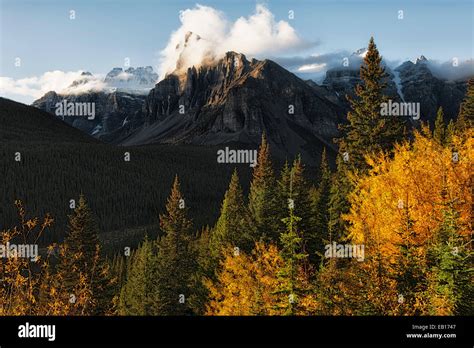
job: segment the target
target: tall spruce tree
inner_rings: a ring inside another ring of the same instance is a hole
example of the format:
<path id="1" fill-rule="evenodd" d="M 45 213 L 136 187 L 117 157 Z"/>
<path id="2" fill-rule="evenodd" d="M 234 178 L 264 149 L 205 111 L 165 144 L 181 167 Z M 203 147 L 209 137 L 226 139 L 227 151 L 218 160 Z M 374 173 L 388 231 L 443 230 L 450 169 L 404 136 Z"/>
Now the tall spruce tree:
<path id="1" fill-rule="evenodd" d="M 460 234 L 459 213 L 455 207 L 455 200 L 448 200 L 444 196 L 443 209 L 443 215 L 441 223 L 436 233 L 436 237 L 428 252 L 429 263 L 431 268 L 430 285 L 428 289 L 427 296 L 429 299 L 429 313 L 433 315 L 473 315 L 474 311 L 472 303 L 474 296 L 474 285 L 472 281 L 474 272 L 473 266 L 474 256 L 470 240 Z"/>
<path id="2" fill-rule="evenodd" d="M 151 307 L 151 300 L 150 295 L 154 290 L 152 284 L 152 274 L 154 258 L 154 243 L 145 236 L 144 240 L 137 250 L 133 254 L 128 262 L 126 280 L 121 290 L 118 308 L 119 315 L 136 315 L 140 316 L 152 314 Z"/>
<path id="3" fill-rule="evenodd" d="M 456 128 L 455 123 L 452 118 L 448 124 L 446 128 L 445 135 L 445 144 L 451 146 L 452 144 L 453 136 L 454 136 L 456 132 Z"/>
<path id="4" fill-rule="evenodd" d="M 433 133 L 433 138 L 441 145 L 445 145 L 446 141 L 446 127 L 444 121 L 444 113 L 442 107 L 440 107 L 437 112 L 437 116 L 435 120 L 435 123 Z"/>
<path id="5" fill-rule="evenodd" d="M 69 216 L 68 229 L 68 233 L 64 241 L 68 248 L 69 252 L 76 254 L 81 254 L 81 259 L 80 270 L 85 270 L 88 261 L 92 259 L 95 254 L 97 245 L 99 244 L 98 234 L 99 230 L 95 219 L 91 210 L 87 204 L 85 197 L 81 194 L 76 208 L 74 209 L 73 214 Z"/>
<path id="6" fill-rule="evenodd" d="M 277 183 L 278 185 L 278 216 L 281 222 L 278 233 L 280 235 L 286 231 L 287 227 L 283 221 L 288 215 L 288 199 L 292 199 L 294 206 L 294 213 L 301 218 L 299 225 L 299 229 L 304 239 L 304 245 L 306 240 L 306 234 L 312 233 L 311 218 L 311 202 L 309 194 L 309 186 L 304 176 L 304 171 L 305 169 L 300 156 L 297 156 L 293 162 L 291 168 L 286 161 L 281 173 L 280 178 Z"/>
<path id="7" fill-rule="evenodd" d="M 367 153 L 390 152 L 396 142 L 403 139 L 405 131 L 405 120 L 399 117 L 381 116 L 382 106 L 389 99 L 382 93 L 386 85 L 383 81 L 387 75 L 381 63 L 382 59 L 372 37 L 369 42 L 367 53 L 360 69 L 360 75 L 362 83 L 357 85 L 355 89 L 356 98 L 347 97 L 351 108 L 347 116 L 348 123 L 340 126 L 342 137 L 336 140 L 339 146 L 339 154 L 337 160 L 337 172 L 331 189 L 330 208 L 330 232 L 332 236 L 337 236 L 345 235 L 346 223 L 341 216 L 349 212 L 349 206 L 347 196 L 354 188 L 348 174 L 352 172 L 365 173 L 370 169 L 364 158 Z"/>
<path id="8" fill-rule="evenodd" d="M 92 212 L 88 206 L 84 196 L 80 195 L 79 201 L 77 206 L 69 217 L 68 228 L 68 233 L 63 244 L 63 250 L 67 253 L 68 257 L 62 257 L 58 265 L 58 270 L 63 280 L 64 289 L 69 293 L 73 303 L 79 295 L 80 289 L 86 289 L 90 300 L 85 301 L 88 303 L 87 308 L 79 308 L 72 313 L 82 315 L 87 314 L 94 315 L 105 314 L 112 310 L 112 303 L 114 286 L 114 282 L 110 274 L 109 266 L 101 254 L 101 248 L 98 237 L 98 229 L 97 224 Z"/>
<path id="9" fill-rule="evenodd" d="M 402 208 L 403 210 L 400 229 L 398 233 L 400 241 L 397 245 L 399 252 L 396 261 L 395 267 L 399 306 L 397 310 L 397 314 L 402 315 L 419 315 L 423 314 L 422 309 L 417 307 L 417 303 L 426 289 L 426 271 L 422 246 L 417 241 L 417 237 L 413 227 L 415 223 L 410 215 L 410 210 L 408 198 Z"/>
<path id="10" fill-rule="evenodd" d="M 331 173 L 326 153 L 326 149 L 324 149 L 322 153 L 319 174 L 319 183 L 317 189 L 311 190 L 311 218 L 310 222 L 311 226 L 305 237 L 306 241 L 306 250 L 309 256 L 309 260 L 314 264 L 319 264 L 321 260 L 321 254 L 324 250 L 324 245 L 330 242 L 329 231 L 329 203 L 331 184 Z"/>
<path id="11" fill-rule="evenodd" d="M 473 127 L 474 117 L 474 79 L 469 79 L 465 98 L 464 99 L 460 106 L 460 109 L 456 123 L 456 131 L 460 134 L 464 133 L 466 129 L 469 129 Z"/>
<path id="12" fill-rule="evenodd" d="M 292 199 L 294 203 L 294 214 L 302 219 L 301 220 L 298 225 L 300 232 L 306 242 L 306 236 L 310 233 L 311 227 L 310 221 L 311 215 L 311 203 L 309 193 L 309 185 L 305 177 L 305 169 L 300 155 L 293 161 L 291 172 L 290 191 L 290 195 L 288 198 Z"/>
<path id="13" fill-rule="evenodd" d="M 382 59 L 372 37 L 369 42 L 368 49 L 363 64 L 360 69 L 360 76 L 363 83 L 357 85 L 355 89 L 356 98 L 347 97 L 350 104 L 351 108 L 347 116 L 348 124 L 341 125 L 341 130 L 343 134 L 342 138 L 338 140 L 341 153 L 347 152 L 349 156 L 349 161 L 351 170 L 365 171 L 369 168 L 363 156 L 367 153 L 372 153 L 382 151 L 388 152 L 392 150 L 394 143 L 403 139 L 404 135 L 405 122 L 402 118 L 390 116 L 381 116 L 382 106 L 389 99 L 382 93 L 386 85 L 383 81 L 387 76 L 384 68 L 381 63 Z"/>
<path id="14" fill-rule="evenodd" d="M 221 255 L 217 258 L 213 257 L 211 251 L 210 240 L 213 232 L 207 225 L 197 234 L 197 238 L 193 242 L 194 254 L 196 255 L 197 265 L 197 269 L 192 276 L 191 287 L 194 290 L 189 299 L 190 306 L 194 314 L 199 315 L 205 315 L 206 306 L 209 300 L 209 291 L 204 282 L 211 280 L 216 281 L 216 273 L 220 265 Z"/>
<path id="15" fill-rule="evenodd" d="M 226 191 L 222 205 L 220 215 L 216 225 L 212 232 L 210 241 L 211 245 L 211 251 L 214 257 L 219 258 L 222 251 L 223 247 L 227 246 L 236 247 L 246 252 L 250 252 L 254 246 L 255 240 L 253 239 L 252 226 L 250 219 L 250 214 L 247 207 L 240 184 L 237 169 L 235 169 L 232 175 L 228 190 Z"/>
<path id="16" fill-rule="evenodd" d="M 249 198 L 249 209 L 254 226 L 256 230 L 255 239 L 258 240 L 262 239 L 268 241 L 278 242 L 278 237 L 279 222 L 275 221 L 274 214 L 278 209 L 276 186 L 276 181 L 270 155 L 270 148 L 264 133 L 259 149 L 256 168 L 254 168 L 250 187 Z"/>
<path id="17" fill-rule="evenodd" d="M 354 187 L 353 183 L 350 177 L 349 163 L 344 160 L 344 154 L 338 154 L 336 159 L 337 169 L 331 182 L 329 200 L 329 219 L 328 224 L 329 242 L 337 241 L 344 237 L 347 226 L 347 222 L 341 217 L 349 212 L 350 205 L 347 198 Z"/>
<path id="18" fill-rule="evenodd" d="M 277 194 L 278 200 L 277 205 L 278 209 L 277 213 L 279 222 L 278 233 L 280 235 L 286 231 L 286 225 L 283 220 L 288 214 L 288 200 L 290 197 L 290 183 L 292 176 L 292 168 L 287 159 L 281 169 L 280 176 L 277 181 Z M 276 240 L 277 245 L 281 240 Z"/>
<path id="19" fill-rule="evenodd" d="M 298 231 L 297 225 L 301 218 L 295 215 L 293 203 L 290 198 L 288 205 L 289 216 L 283 220 L 287 227 L 287 231 L 280 236 L 282 245 L 281 254 L 284 265 L 277 274 L 279 283 L 278 290 L 274 293 L 284 295 L 282 300 L 278 307 L 284 315 L 295 315 L 298 313 L 301 298 L 305 295 L 308 289 L 301 283 L 301 274 L 304 261 L 307 257 L 303 250 L 303 240 Z"/>
<path id="20" fill-rule="evenodd" d="M 172 190 L 166 205 L 166 214 L 160 214 L 160 227 L 163 234 L 158 241 L 158 254 L 156 258 L 154 269 L 153 280 L 154 297 L 152 301 L 151 310 L 154 315 L 186 315 L 193 314 L 189 300 L 192 293 L 193 275 L 196 271 L 197 267 L 197 259 L 195 251 L 192 244 L 193 239 L 192 228 L 192 223 L 187 216 L 187 208 L 183 197 L 180 191 L 180 187 L 177 175 L 173 184 Z"/>

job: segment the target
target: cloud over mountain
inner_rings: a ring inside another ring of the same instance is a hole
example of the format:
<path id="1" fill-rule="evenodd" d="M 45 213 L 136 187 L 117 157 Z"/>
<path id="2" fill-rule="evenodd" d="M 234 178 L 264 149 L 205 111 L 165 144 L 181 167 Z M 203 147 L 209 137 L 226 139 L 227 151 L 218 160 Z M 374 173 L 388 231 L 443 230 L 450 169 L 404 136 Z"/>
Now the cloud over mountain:
<path id="1" fill-rule="evenodd" d="M 247 17 L 241 17 L 234 21 L 228 20 L 222 12 L 210 7 L 197 4 L 194 8 L 185 10 L 180 12 L 180 17 L 181 26 L 170 35 L 167 45 L 160 53 L 160 60 L 158 72 L 161 80 L 168 73 L 173 72 L 177 67 L 183 69 L 192 66 L 197 66 L 204 62 L 211 62 L 222 57 L 227 51 L 233 51 L 245 54 L 251 57 L 283 53 L 293 49 L 299 49 L 311 46 L 311 44 L 300 38 L 293 27 L 286 21 L 277 21 L 271 11 L 264 5 L 260 4 L 256 5 L 255 13 Z M 191 32 L 194 36 L 190 37 Z"/>
<path id="2" fill-rule="evenodd" d="M 84 75 L 83 71 L 71 71 L 67 72 L 56 70 L 43 73 L 42 75 L 19 79 L 15 79 L 7 77 L 0 77 L 0 95 L 5 97 L 23 101 L 29 103 L 35 99 L 39 98 L 49 91 L 66 92 L 72 94 L 79 94 L 89 90 L 100 90 L 105 86 L 100 78 L 89 75 Z M 80 80 L 84 83 L 73 86 L 73 82 Z"/>
<path id="3" fill-rule="evenodd" d="M 107 75 L 99 74 L 94 75 L 88 72 L 78 71 L 72 71 L 66 72 L 57 70 L 45 73 L 39 76 L 17 79 L 6 77 L 0 77 L 0 95 L 26 103 L 30 103 L 34 100 L 39 98 L 49 91 L 54 91 L 59 94 L 70 95 L 78 95 L 86 93 L 102 91 L 108 93 L 117 90 L 124 91 L 133 94 L 146 94 L 156 83 L 158 76 L 153 70 L 151 66 L 135 68 L 131 67 L 125 70 L 119 67 L 113 68 Z"/>
<path id="4" fill-rule="evenodd" d="M 456 60 L 444 62 L 434 61 L 428 61 L 428 65 L 433 75 L 439 78 L 449 80 L 460 80 L 468 78 L 474 76 L 474 59 L 463 61 L 456 61 Z"/>

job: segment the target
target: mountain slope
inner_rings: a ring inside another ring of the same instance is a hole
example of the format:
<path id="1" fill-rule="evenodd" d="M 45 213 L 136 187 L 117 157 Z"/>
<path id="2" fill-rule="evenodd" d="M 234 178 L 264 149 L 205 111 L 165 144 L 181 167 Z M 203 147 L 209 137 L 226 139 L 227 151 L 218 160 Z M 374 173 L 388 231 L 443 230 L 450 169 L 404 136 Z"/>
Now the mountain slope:
<path id="1" fill-rule="evenodd" d="M 332 147 L 331 139 L 337 135 L 337 125 L 344 117 L 343 109 L 330 101 L 307 83 L 270 60 L 259 61 L 254 59 L 249 62 L 244 55 L 229 51 L 225 56 L 214 65 L 189 68 L 185 74 L 171 74 L 161 81 L 150 92 L 145 103 L 146 123 L 142 127 L 123 139 L 122 145 L 135 145 L 151 143 L 161 143 L 210 145 L 237 142 L 258 145 L 262 132 L 266 133 L 276 153 L 286 156 L 293 156 L 299 153 L 313 158 L 315 150 L 318 154 L 323 146 Z"/>
<path id="2" fill-rule="evenodd" d="M 0 142 L 4 144 L 9 143 L 46 143 L 50 144 L 61 143 L 97 143 L 97 140 L 70 126 L 51 114 L 38 109 L 34 107 L 25 105 L 11 100 L 0 97 Z"/>
<path id="3" fill-rule="evenodd" d="M 65 122 L 86 133 L 107 142 L 114 142 L 117 133 L 126 134 L 137 127 L 143 125 L 142 111 L 146 96 L 158 78 L 158 76 L 149 65 L 148 67 L 129 68 L 124 71 L 122 68 L 114 68 L 108 73 L 103 81 L 87 72 L 82 73 L 81 78 L 75 81 L 67 88 L 61 92 L 51 91 L 31 104 L 42 110 L 55 114 L 56 104 L 65 100 L 69 103 L 94 103 L 95 113 L 95 118 L 65 116 L 61 117 Z"/>
<path id="4" fill-rule="evenodd" d="M 420 103 L 421 115 L 421 120 L 430 122 L 433 125 L 439 107 L 443 107 L 445 114 L 447 120 L 456 118 L 458 113 L 460 104 L 465 94 L 468 77 L 462 80 L 456 81 L 445 80 L 435 76 L 430 69 L 430 61 L 422 55 L 415 62 L 407 61 L 392 70 L 389 67 L 385 66 L 388 77 L 385 82 L 386 86 L 384 93 L 394 100 L 408 102 L 416 102 Z M 343 67 L 330 69 L 326 72 L 326 76 L 321 87 L 325 87 L 329 91 L 337 93 L 338 100 L 335 102 L 347 108 L 349 105 L 345 98 L 346 94 L 354 97 L 354 89 L 356 85 L 361 83 L 359 66 L 355 67 Z"/>
<path id="5" fill-rule="evenodd" d="M 459 107 L 465 95 L 467 83 L 467 79 L 463 81 L 451 81 L 443 80 L 434 76 L 429 67 L 427 59 L 422 55 L 415 63 L 408 61 L 400 65 L 395 70 L 399 73 L 402 93 L 406 102 L 419 102 L 421 111 L 421 121 L 428 121 L 433 124 L 436 117 L 436 112 L 439 107 L 443 107 L 445 115 L 445 121 L 456 118 L 459 111 Z"/>
<path id="6" fill-rule="evenodd" d="M 27 105 L 0 98 L 0 191 L 0 231 L 18 225 L 18 213 L 14 203 L 20 199 L 25 205 L 28 218 L 41 217 L 50 212 L 55 224 L 44 233 L 40 243 L 61 241 L 66 231 L 67 217 L 71 212 L 69 200 L 78 198 L 81 193 L 85 195 L 97 219 L 101 236 L 108 250 L 123 250 L 124 246 L 134 247 L 146 233 L 155 236 L 158 232 L 158 215 L 165 210 L 166 199 L 175 176 L 180 176 L 184 196 L 196 229 L 207 224 L 214 224 L 233 170 L 237 167 L 245 190 L 250 180 L 251 170 L 248 164 L 228 165 L 217 163 L 216 147 L 169 145 L 143 146 L 130 148 L 114 146 L 102 143 L 63 122 L 55 116 Z M 21 153 L 21 161 L 15 162 L 15 152 Z M 124 161 L 124 152 L 130 152 L 130 161 Z"/>
<path id="7" fill-rule="evenodd" d="M 114 140 L 113 134 L 119 130 L 126 133 L 129 129 L 143 124 L 141 110 L 145 102 L 145 95 L 125 93 L 116 91 L 111 93 L 103 91 L 91 91 L 80 94 L 61 94 L 51 91 L 33 103 L 33 106 L 53 114 L 55 113 L 57 103 L 61 103 L 65 100 L 69 103 L 94 103 L 95 113 L 94 119 L 89 119 L 86 117 L 68 116 L 62 117 L 63 121 L 88 134 L 107 142 Z"/>

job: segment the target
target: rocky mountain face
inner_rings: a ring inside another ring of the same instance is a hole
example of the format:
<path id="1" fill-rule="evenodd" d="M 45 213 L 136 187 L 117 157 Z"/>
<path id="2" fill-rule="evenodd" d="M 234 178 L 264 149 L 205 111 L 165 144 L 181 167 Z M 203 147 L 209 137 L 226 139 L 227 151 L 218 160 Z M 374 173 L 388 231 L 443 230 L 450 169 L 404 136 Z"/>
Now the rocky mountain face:
<path id="1" fill-rule="evenodd" d="M 153 88 L 158 79 L 158 75 L 153 70 L 151 66 L 141 67 L 135 68 L 131 67 L 125 70 L 121 68 L 114 68 L 105 76 L 104 82 L 111 87 L 130 92 L 130 90 L 147 94 L 150 89 Z"/>
<path id="2" fill-rule="evenodd" d="M 141 115 L 141 109 L 145 101 L 145 95 L 136 95 L 119 92 L 106 93 L 102 91 L 79 94 L 63 95 L 51 91 L 33 103 L 33 106 L 52 114 L 56 114 L 57 104 L 66 102 L 75 104 L 80 103 L 94 103 L 95 113 L 94 119 L 90 119 L 86 116 L 81 116 L 75 115 L 71 116 L 65 115 L 64 116 L 58 115 L 63 121 L 72 126 L 79 129 L 85 133 L 108 142 L 113 142 L 115 135 L 118 131 L 123 132 L 143 124 L 143 119 Z"/>
<path id="3" fill-rule="evenodd" d="M 360 66 L 367 52 L 367 48 L 360 48 L 352 53 L 347 61 L 348 65 L 337 68 L 328 69 L 326 76 L 322 83 L 321 87 L 324 88 L 337 96 L 337 103 L 344 107 L 347 111 L 350 106 L 345 95 L 353 96 L 355 95 L 354 90 L 356 85 L 361 83 L 362 81 L 360 77 Z M 384 93 L 390 96 L 394 99 L 398 99 L 397 86 L 394 80 L 395 76 L 389 67 L 385 66 L 385 69 L 388 76 L 385 78 L 384 82 L 386 86 Z"/>
<path id="4" fill-rule="evenodd" d="M 103 82 L 103 87 L 99 89 L 93 89 L 80 93 L 74 92 L 94 79 L 91 73 L 85 72 L 67 88 L 65 92 L 59 93 L 52 90 L 39 99 L 34 101 L 32 105 L 40 109 L 56 115 L 57 103 L 71 103 L 75 105 L 81 103 L 94 103 L 95 117 L 92 119 L 79 115 L 57 115 L 67 123 L 89 135 L 93 136 L 107 142 L 116 142 L 116 139 L 126 134 L 135 128 L 143 125 L 142 109 L 148 92 L 154 85 L 158 77 L 151 67 L 127 68 L 124 72 L 123 68 L 115 68 L 107 74 Z"/>
<path id="5" fill-rule="evenodd" d="M 242 54 L 229 52 L 221 59 L 202 62 L 200 66 L 189 68 L 180 60 L 189 59 L 188 45 L 202 39 L 192 33 L 186 36 L 180 57 L 176 65 L 176 70 L 154 85 L 158 77 L 151 67 L 124 70 L 115 67 L 104 79 L 105 88 L 84 93 L 59 93 L 51 91 L 33 103 L 37 108 L 55 114 L 57 104 L 65 101 L 75 103 L 95 103 L 95 118 L 68 116 L 59 116 L 67 123 L 105 142 L 127 145 L 139 145 L 155 143 L 180 144 L 215 145 L 234 143 L 254 147 L 260 142 L 261 133 L 265 132 L 277 156 L 290 158 L 301 152 L 308 164 L 319 158 L 322 148 L 327 147 L 330 153 L 336 151 L 332 139 L 338 135 L 338 124 L 344 122 L 349 108 L 346 95 L 354 95 L 354 87 L 361 82 L 359 69 L 345 67 L 328 70 L 323 84 L 319 85 L 310 80 L 304 81 L 271 60 L 249 60 Z M 421 103 L 421 120 L 434 122 L 438 107 L 443 106 L 447 119 L 455 118 L 466 89 L 466 81 L 448 81 L 437 78 L 430 71 L 428 61 L 422 56 L 415 62 L 405 62 L 392 71 L 386 66 L 387 73 L 385 94 L 398 101 Z M 67 89 L 69 91 L 86 86 L 94 76 L 86 72 Z M 360 50 L 353 54 L 362 59 L 366 51 Z"/>
<path id="6" fill-rule="evenodd" d="M 421 111 L 421 120 L 428 121 L 433 123 L 436 117 L 437 109 L 442 106 L 447 120 L 456 118 L 459 111 L 459 106 L 465 95 L 467 81 L 449 81 L 440 79 L 434 76 L 429 68 L 427 59 L 422 55 L 415 63 L 408 61 L 400 65 L 395 70 L 399 74 L 401 86 L 401 96 L 405 102 L 419 102 Z"/>
<path id="7" fill-rule="evenodd" d="M 440 79 L 434 76 L 429 67 L 428 61 L 424 56 L 420 56 L 414 63 L 410 61 L 405 62 L 393 70 L 385 66 L 388 76 L 385 81 L 386 85 L 385 93 L 394 100 L 408 102 L 419 102 L 421 111 L 421 120 L 433 123 L 436 117 L 437 109 L 442 106 L 447 120 L 457 117 L 459 106 L 465 94 L 467 80 L 457 81 L 451 81 Z M 326 88 L 326 90 L 337 94 L 339 104 L 346 108 L 350 107 L 349 106 L 344 95 L 354 95 L 354 87 L 361 82 L 359 69 L 352 69 L 347 67 L 328 70 L 321 87 Z M 358 49 L 359 56 L 363 56 L 364 52 Z"/>
<path id="8" fill-rule="evenodd" d="M 348 107 L 349 105 L 345 97 L 346 95 L 355 96 L 354 90 L 355 86 L 362 83 L 360 76 L 360 68 L 351 68 L 348 67 L 344 68 L 329 69 L 326 73 L 326 77 L 321 85 L 329 90 L 334 91 L 338 96 L 340 104 L 341 103 Z M 391 70 L 387 67 L 385 67 L 388 76 L 383 81 L 386 85 L 384 93 L 394 99 L 399 99 L 397 91 L 397 86 L 394 80 L 395 76 Z"/>
<path id="9" fill-rule="evenodd" d="M 237 142 L 256 145 L 260 142 L 261 134 L 265 133 L 278 154 L 289 157 L 300 153 L 310 159 L 318 156 L 323 146 L 334 148 L 330 140 L 337 135 L 337 124 L 343 121 L 344 114 L 343 109 L 310 85 L 272 61 L 247 60 L 244 55 L 229 51 L 225 56 L 215 64 L 189 68 L 184 74 L 170 74 L 153 88 L 146 99 L 144 110 L 145 124 L 120 142 L 125 145 L 136 145 L 152 143 L 178 143 L 209 145 Z"/>

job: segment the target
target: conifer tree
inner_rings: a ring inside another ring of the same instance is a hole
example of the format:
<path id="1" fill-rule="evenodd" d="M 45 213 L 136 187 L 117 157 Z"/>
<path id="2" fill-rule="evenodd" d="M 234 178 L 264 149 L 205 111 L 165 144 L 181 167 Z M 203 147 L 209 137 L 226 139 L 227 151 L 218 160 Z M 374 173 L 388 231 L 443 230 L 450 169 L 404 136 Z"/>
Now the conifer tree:
<path id="1" fill-rule="evenodd" d="M 350 177 L 349 164 L 343 158 L 344 155 L 338 154 L 336 161 L 337 169 L 331 182 L 329 200 L 329 219 L 328 224 L 329 242 L 340 240 L 345 234 L 347 227 L 347 222 L 342 217 L 343 215 L 349 213 L 350 205 L 347 198 L 350 193 L 353 189 L 354 185 Z"/>
<path id="2" fill-rule="evenodd" d="M 434 129 L 433 134 L 433 138 L 441 145 L 445 145 L 446 141 L 446 132 L 444 120 L 444 113 L 442 107 L 440 107 L 437 112 L 437 117 L 436 117 Z"/>
<path id="3" fill-rule="evenodd" d="M 228 190 L 226 191 L 222 205 L 220 215 L 215 228 L 212 232 L 211 239 L 211 250 L 214 257 L 219 258 L 222 250 L 224 246 L 237 247 L 243 251 L 250 252 L 254 244 L 250 219 L 250 215 L 247 208 L 239 181 L 237 170 L 235 169 L 232 175 Z"/>
<path id="4" fill-rule="evenodd" d="M 429 301 L 429 314 L 434 315 L 474 315 L 472 303 L 474 296 L 474 285 L 472 281 L 474 270 L 472 267 L 474 255 L 468 241 L 460 233 L 459 218 L 459 214 L 455 208 L 455 200 L 448 201 L 445 199 L 443 210 L 443 218 L 437 231 L 435 240 L 428 252 L 429 261 L 432 273 L 429 278 L 430 284 L 427 294 Z"/>
<path id="5" fill-rule="evenodd" d="M 138 315 L 140 316 L 153 314 L 150 309 L 151 303 L 150 295 L 153 291 L 152 282 L 152 270 L 154 260 L 153 255 L 153 243 L 145 236 L 144 240 L 137 250 L 132 255 L 127 268 L 127 275 L 125 283 L 121 290 L 118 311 L 120 315 Z"/>
<path id="6" fill-rule="evenodd" d="M 294 211 L 295 215 L 301 218 L 301 219 L 298 225 L 299 230 L 305 242 L 307 238 L 306 235 L 310 233 L 311 225 L 310 221 L 311 215 L 311 203 L 309 193 L 309 185 L 305 178 L 305 169 L 300 154 L 294 161 L 291 169 L 290 188 L 290 194 L 288 198 L 292 198 L 294 205 Z"/>
<path id="7" fill-rule="evenodd" d="M 68 234 L 64 241 L 64 250 L 68 257 L 62 257 L 58 266 L 58 271 L 61 275 L 63 282 L 64 289 L 69 293 L 72 299 L 80 298 L 78 292 L 83 291 L 87 285 L 92 300 L 85 301 L 89 304 L 87 309 L 79 307 L 78 301 L 77 311 L 72 313 L 81 315 L 88 314 L 95 315 L 108 313 L 111 309 L 113 297 L 114 281 L 111 276 L 109 266 L 103 257 L 101 252 L 101 248 L 98 237 L 98 229 L 97 224 L 92 212 L 88 206 L 85 197 L 81 195 L 77 206 L 69 217 L 68 228 Z"/>
<path id="8" fill-rule="evenodd" d="M 445 134 L 445 143 L 448 145 L 452 145 L 453 136 L 454 136 L 456 132 L 456 128 L 455 123 L 452 118 L 448 124 Z"/>
<path id="9" fill-rule="evenodd" d="M 347 116 L 348 124 L 341 125 L 342 137 L 336 140 L 339 145 L 339 154 L 337 160 L 337 170 L 331 191 L 330 206 L 330 219 L 329 223 L 331 235 L 344 235 L 348 224 L 342 219 L 342 215 L 348 213 L 349 207 L 347 196 L 354 186 L 348 176 L 352 172 L 366 173 L 369 167 L 364 158 L 366 154 L 382 152 L 390 152 L 393 148 L 394 143 L 403 139 L 405 130 L 405 121 L 400 118 L 391 116 L 385 117 L 381 116 L 382 106 L 389 99 L 382 93 L 385 86 L 384 79 L 387 75 L 381 63 L 382 59 L 372 37 L 369 42 L 368 50 L 360 70 L 362 84 L 358 84 L 355 89 L 356 98 L 347 97 L 351 107 Z"/>
<path id="10" fill-rule="evenodd" d="M 329 243 L 329 203 L 331 184 L 331 173 L 327 159 L 326 150 L 325 148 L 322 153 L 319 176 L 319 183 L 317 189 L 312 190 L 311 197 L 311 226 L 305 237 L 306 241 L 306 250 L 309 256 L 309 260 L 315 264 L 319 263 L 322 260 L 319 254 L 323 252 L 325 244 Z"/>
<path id="11" fill-rule="evenodd" d="M 474 79 L 469 79 L 467 88 L 466 95 L 462 103 L 461 102 L 458 118 L 456 122 L 456 128 L 457 132 L 461 135 L 465 130 L 473 127 L 474 117 Z"/>
<path id="12" fill-rule="evenodd" d="M 422 246 L 417 241 L 417 237 L 413 227 L 414 222 L 410 214 L 410 210 L 407 198 L 406 202 L 402 208 L 403 212 L 401 220 L 401 227 L 398 232 L 400 240 L 397 244 L 399 251 L 397 257 L 395 270 L 398 294 L 398 300 L 399 306 L 397 310 L 397 314 L 402 315 L 419 315 L 424 314 L 424 308 L 418 304 L 423 293 L 426 289 L 426 271 L 424 259 L 424 254 Z"/>
<path id="13" fill-rule="evenodd" d="M 350 157 L 350 165 L 352 170 L 366 171 L 368 167 L 364 159 L 365 153 L 372 153 L 382 151 L 391 151 L 395 142 L 402 140 L 404 133 L 404 121 L 400 118 L 389 116 L 387 117 L 381 116 L 381 112 L 383 103 L 387 102 L 388 98 L 383 94 L 383 90 L 387 85 L 382 81 L 387 75 L 381 63 L 382 59 L 372 37 L 369 42 L 367 54 L 364 58 L 364 62 L 360 69 L 360 75 L 362 80 L 362 84 L 358 84 L 355 89 L 356 98 L 347 97 L 351 107 L 347 117 L 349 123 L 341 126 L 343 137 L 338 141 L 341 153 L 347 152 Z"/>
<path id="14" fill-rule="evenodd" d="M 281 172 L 281 176 L 278 182 L 278 196 L 279 218 L 281 222 L 278 233 L 280 235 L 286 231 L 287 227 L 283 220 L 288 216 L 288 200 L 291 199 L 293 203 L 295 215 L 299 216 L 301 220 L 299 227 L 300 232 L 303 237 L 303 245 L 306 245 L 307 235 L 312 234 L 311 217 L 311 202 L 309 192 L 310 191 L 309 186 L 304 176 L 304 166 L 301 159 L 301 156 L 297 156 L 293 162 L 291 168 L 286 162 Z"/>
<path id="15" fill-rule="evenodd" d="M 191 243 L 193 238 L 192 231 L 192 223 L 187 216 L 187 209 L 180 188 L 177 175 L 173 184 L 172 190 L 166 205 L 166 214 L 160 214 L 160 227 L 163 233 L 158 242 L 158 254 L 156 258 L 153 280 L 154 297 L 152 307 L 152 313 L 155 315 L 187 315 L 192 314 L 189 299 L 192 293 L 192 277 L 196 269 L 196 258 L 195 251 Z"/>
<path id="16" fill-rule="evenodd" d="M 277 214 L 279 223 L 278 230 L 278 235 L 280 235 L 286 231 L 286 226 L 283 220 L 288 214 L 288 200 L 290 197 L 290 184 L 292 176 L 292 168 L 287 160 L 286 160 L 281 170 L 279 179 L 277 181 L 277 192 L 278 200 L 277 204 L 278 208 Z M 281 240 L 276 240 L 277 245 Z"/>
<path id="17" fill-rule="evenodd" d="M 221 253 L 217 258 L 212 256 L 210 244 L 210 239 L 213 232 L 208 226 L 205 226 L 198 234 L 196 239 L 193 242 L 193 252 L 196 256 L 196 270 L 192 276 L 192 286 L 193 292 L 189 299 L 190 306 L 194 314 L 199 315 L 205 315 L 206 306 L 209 300 L 209 291 L 205 284 L 205 280 L 215 280 L 218 270 L 219 262 L 222 258 Z"/>
<path id="18" fill-rule="evenodd" d="M 73 214 L 69 216 L 68 229 L 68 234 L 64 241 L 68 248 L 69 252 L 76 254 L 81 254 L 81 262 L 79 270 L 84 270 L 88 260 L 92 259 L 95 253 L 96 247 L 99 243 L 98 236 L 98 227 L 92 212 L 87 204 L 84 195 L 80 195 L 79 201 L 77 206 L 74 210 Z"/>
<path id="19" fill-rule="evenodd" d="M 265 135 L 263 133 L 261 143 L 258 154 L 257 164 L 253 171 L 252 180 L 250 187 L 249 198 L 249 209 L 256 232 L 254 239 L 258 240 L 262 239 L 276 242 L 278 239 L 278 232 L 279 222 L 275 221 L 274 214 L 278 209 L 278 204 L 276 194 L 276 181 L 270 155 L 270 148 Z"/>
<path id="20" fill-rule="evenodd" d="M 287 227 L 287 231 L 280 235 L 282 247 L 281 254 L 284 264 L 278 273 L 279 287 L 275 293 L 282 295 L 283 300 L 279 303 L 278 307 L 284 315 L 293 315 L 297 314 L 300 308 L 300 301 L 305 295 L 307 288 L 303 286 L 301 279 L 301 275 L 303 263 L 307 256 L 303 251 L 303 242 L 297 228 L 297 224 L 302 218 L 295 216 L 292 201 L 288 203 L 289 216 L 283 220 Z"/>

